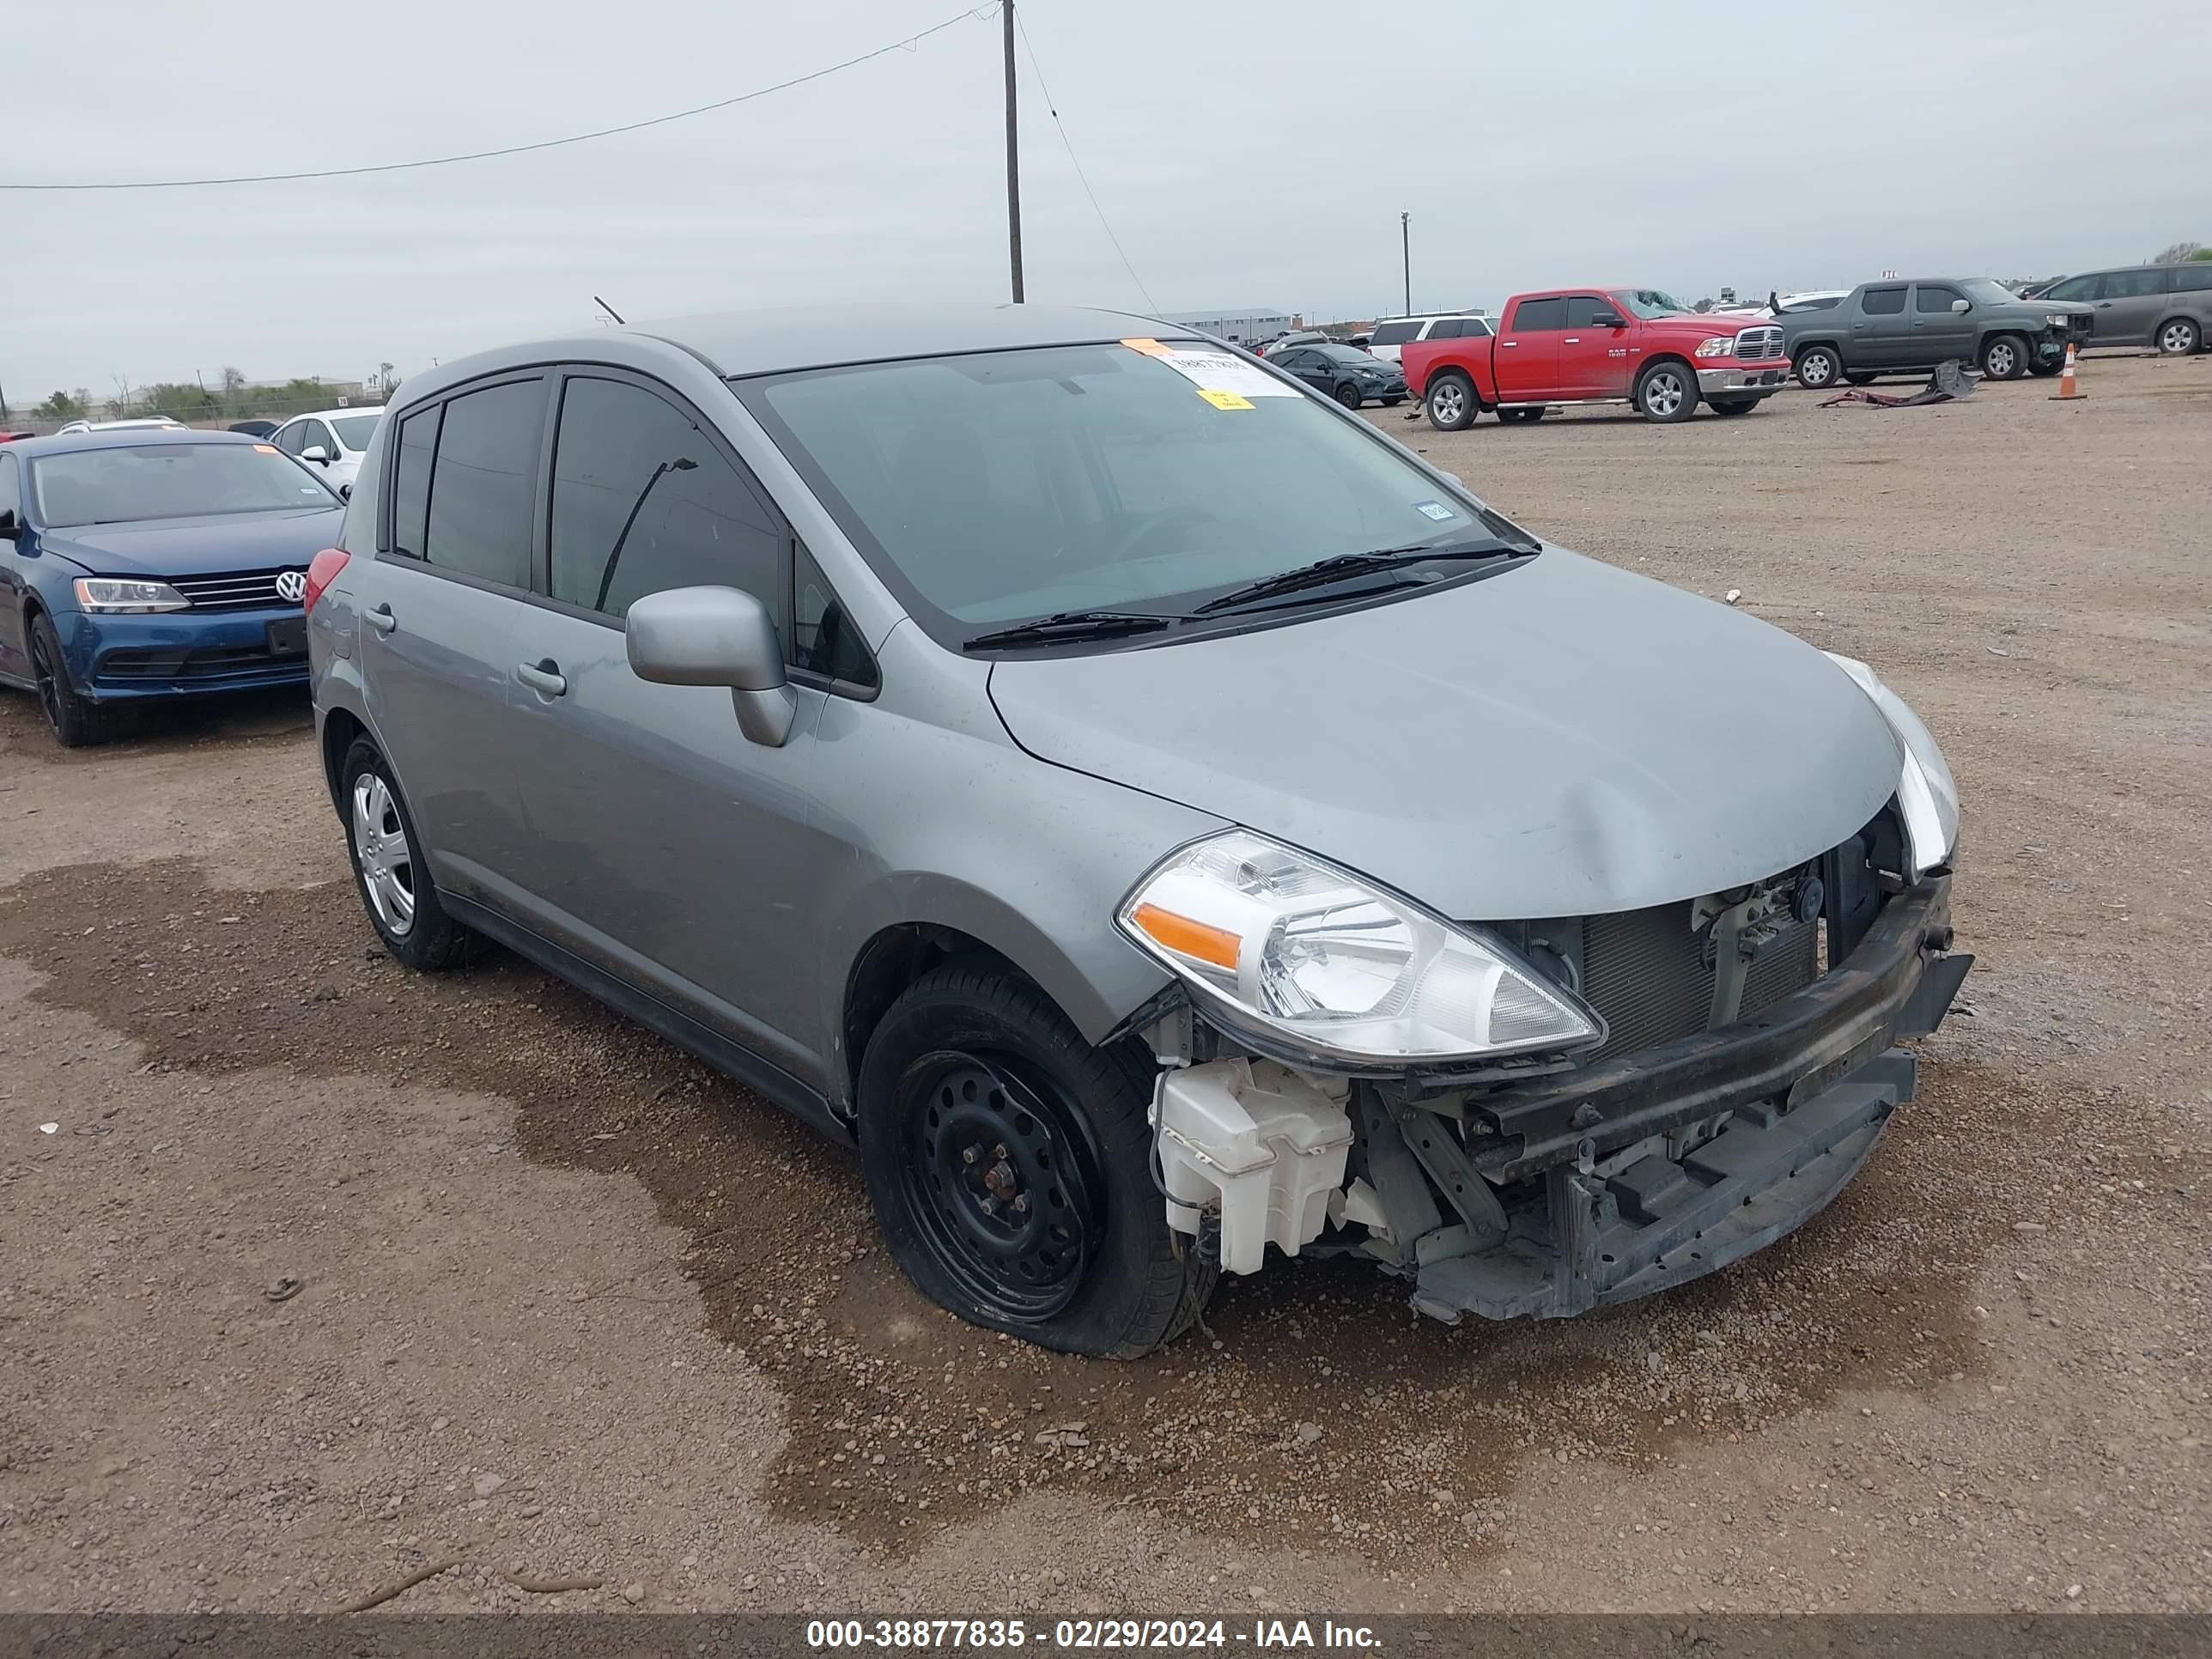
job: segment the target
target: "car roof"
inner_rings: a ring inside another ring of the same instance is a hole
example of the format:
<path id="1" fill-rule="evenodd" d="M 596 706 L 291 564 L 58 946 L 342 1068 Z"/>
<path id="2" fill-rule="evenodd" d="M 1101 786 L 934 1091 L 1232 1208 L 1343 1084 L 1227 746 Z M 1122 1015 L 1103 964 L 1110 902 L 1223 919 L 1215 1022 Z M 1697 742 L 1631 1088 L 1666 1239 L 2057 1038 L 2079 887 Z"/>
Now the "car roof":
<path id="1" fill-rule="evenodd" d="M 255 446 L 263 441 L 250 434 L 176 426 L 166 428 L 151 427 L 103 431 L 82 432 L 19 440 L 7 446 L 8 451 L 32 459 L 45 455 L 82 451 L 158 446 L 169 447 L 181 442 Z"/>

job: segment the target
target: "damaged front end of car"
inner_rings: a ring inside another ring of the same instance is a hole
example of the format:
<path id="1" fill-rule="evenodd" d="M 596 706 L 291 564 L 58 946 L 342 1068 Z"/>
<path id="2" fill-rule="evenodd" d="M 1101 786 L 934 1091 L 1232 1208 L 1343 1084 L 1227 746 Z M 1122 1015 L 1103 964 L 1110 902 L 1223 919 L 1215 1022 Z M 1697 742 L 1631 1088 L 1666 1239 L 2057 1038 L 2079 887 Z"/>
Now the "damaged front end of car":
<path id="1" fill-rule="evenodd" d="M 1141 1030 L 1161 1065 L 1152 1109 L 1158 1180 L 1171 1228 L 1218 1240 L 1224 1271 L 1257 1272 L 1271 1243 L 1285 1254 L 1361 1254 L 1410 1283 L 1413 1306 L 1438 1319 L 1567 1316 L 1699 1278 L 1787 1235 L 1826 1206 L 1863 1166 L 1897 1107 L 1912 1098 L 1917 1062 L 1904 1044 L 1940 1025 L 1973 959 L 1953 953 L 1948 888 L 1957 825 L 1955 789 L 1923 727 L 1859 665 L 1842 662 L 1892 720 L 1904 757 L 1898 793 L 1872 821 L 1819 856 L 1737 888 L 1628 913 L 1503 922 L 1451 923 L 1312 857 L 1242 830 L 1212 838 L 1163 862 L 1123 906 L 1123 929 L 1179 969 L 1179 994 L 1148 1012 Z"/>

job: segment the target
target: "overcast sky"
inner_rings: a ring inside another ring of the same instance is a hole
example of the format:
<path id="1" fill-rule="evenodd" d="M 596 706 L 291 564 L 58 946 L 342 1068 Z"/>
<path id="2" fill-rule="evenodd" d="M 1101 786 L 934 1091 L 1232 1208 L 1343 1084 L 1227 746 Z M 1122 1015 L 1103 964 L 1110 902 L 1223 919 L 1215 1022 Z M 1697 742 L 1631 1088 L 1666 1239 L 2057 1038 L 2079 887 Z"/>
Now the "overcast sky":
<path id="1" fill-rule="evenodd" d="M 2026 276 L 2139 259 L 2183 237 L 2212 242 L 2212 137 L 2202 0 L 1641 3 L 1322 4 L 1289 0 L 1020 0 L 1021 14 L 1077 152 L 1143 286 L 1164 310 L 1268 306 L 1331 319 L 1400 307 L 1399 212 L 1411 210 L 1415 305 L 1494 304 L 1516 288 L 1630 280 L 1681 295 L 1851 284 L 1885 270 Z M 56 388 L 207 376 L 352 378 L 589 323 L 597 292 L 631 318 L 826 301 L 1004 299 L 1006 287 L 999 24 L 979 17 L 866 64 L 731 110 L 591 145 L 379 177 L 191 191 L 0 194 L 0 387 L 18 410 Z M 953 15 L 951 0 L 387 0 L 313 9 L 201 0 L 4 5 L 6 111 L 0 182 L 143 178 L 356 165 L 547 138 L 711 100 L 821 68 Z M 1029 297 L 1146 308 L 1078 182 L 1024 57 L 1022 123 Z"/>

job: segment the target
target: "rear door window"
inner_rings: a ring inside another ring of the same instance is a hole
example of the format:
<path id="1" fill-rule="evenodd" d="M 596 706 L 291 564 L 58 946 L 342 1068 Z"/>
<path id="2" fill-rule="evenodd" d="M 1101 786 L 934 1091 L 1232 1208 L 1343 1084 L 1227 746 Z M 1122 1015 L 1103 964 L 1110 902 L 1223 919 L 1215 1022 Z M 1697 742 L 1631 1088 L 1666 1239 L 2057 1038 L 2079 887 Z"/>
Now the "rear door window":
<path id="1" fill-rule="evenodd" d="M 16 458 L 11 454 L 0 452 L 0 517 L 12 514 L 21 516 L 21 490 Z"/>
<path id="2" fill-rule="evenodd" d="M 2108 300 L 2152 296 L 2166 291 L 2166 271 L 2162 267 L 2113 271 L 2104 274 L 2101 297 Z"/>
<path id="3" fill-rule="evenodd" d="M 1567 300 L 1564 297 L 1522 301 L 1517 303 L 1510 325 L 1510 332 L 1555 331 L 1565 326 Z"/>
<path id="4" fill-rule="evenodd" d="M 1420 333 L 1421 323 L 1416 319 L 1384 322 L 1378 324 L 1373 332 L 1371 343 L 1375 345 L 1395 345 L 1414 339 Z"/>
<path id="5" fill-rule="evenodd" d="M 533 378 L 464 393 L 447 402 L 438 435 L 432 477 L 424 556 L 431 566 L 503 586 L 526 589 L 531 586 L 535 508 L 546 395 L 545 382 Z"/>
<path id="6" fill-rule="evenodd" d="M 672 588 L 700 585 L 736 586 L 778 611 L 787 534 L 778 517 L 691 417 L 659 394 L 630 381 L 580 376 L 566 381 L 556 444 L 550 522 L 550 598 L 618 618 L 638 597 Z"/>
<path id="7" fill-rule="evenodd" d="M 1435 322 L 1424 337 L 1429 341 L 1461 338 L 1463 331 L 1460 319 L 1443 319 Z"/>
<path id="8" fill-rule="evenodd" d="M 1904 285 L 1893 287 L 1867 289 L 1862 297 L 1862 312 L 1868 315 L 1899 315 L 1905 312 L 1907 291 Z"/>

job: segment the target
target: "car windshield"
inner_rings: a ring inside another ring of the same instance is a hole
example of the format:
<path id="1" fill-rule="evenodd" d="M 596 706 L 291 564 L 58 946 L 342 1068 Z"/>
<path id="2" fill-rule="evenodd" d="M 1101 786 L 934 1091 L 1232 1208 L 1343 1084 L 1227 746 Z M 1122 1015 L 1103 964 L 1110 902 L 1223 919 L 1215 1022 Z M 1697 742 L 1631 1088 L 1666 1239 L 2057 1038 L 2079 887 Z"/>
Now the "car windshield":
<path id="1" fill-rule="evenodd" d="M 381 414 L 380 410 L 374 413 L 331 417 L 330 423 L 335 429 L 338 441 L 347 450 L 357 452 L 367 448 Z"/>
<path id="2" fill-rule="evenodd" d="M 155 443 L 87 449 L 40 456 L 29 471 L 41 521 L 50 526 L 64 526 L 335 506 L 338 497 L 274 447 L 254 443 Z"/>
<path id="3" fill-rule="evenodd" d="M 1333 410 L 1267 372 L 1204 345 L 1144 342 L 1042 348 L 801 372 L 738 383 L 739 393 L 919 621 L 942 641 L 1063 611 L 1118 608 L 1184 614 L 1208 597 L 1338 555 L 1498 538 L 1533 548 L 1524 532 L 1442 484 Z"/>
<path id="4" fill-rule="evenodd" d="M 1331 362 L 1358 368 L 1378 368 L 1382 365 L 1371 354 L 1356 348 L 1340 344 L 1316 345 L 1311 349 Z"/>
<path id="5" fill-rule="evenodd" d="M 1613 290 L 1613 297 L 1639 319 L 1652 319 L 1668 315 L 1691 314 L 1691 308 L 1663 291 L 1650 289 Z"/>
<path id="6" fill-rule="evenodd" d="M 1971 298 L 1982 304 L 2002 305 L 2015 303 L 2019 296 L 1994 279 L 1983 278 L 1965 280 L 1957 285 Z"/>

